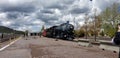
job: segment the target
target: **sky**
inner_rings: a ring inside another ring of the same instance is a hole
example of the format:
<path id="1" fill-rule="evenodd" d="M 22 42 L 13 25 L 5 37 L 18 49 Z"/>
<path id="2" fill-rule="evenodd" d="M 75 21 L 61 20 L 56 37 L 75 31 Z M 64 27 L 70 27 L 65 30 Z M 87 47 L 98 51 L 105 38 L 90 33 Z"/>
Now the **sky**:
<path id="1" fill-rule="evenodd" d="M 99 15 L 103 10 L 104 12 L 105 8 L 110 6 L 114 3 L 120 3 L 120 0 L 92 0 L 94 1 L 86 0 L 0 0 L 0 25 L 3 26 L 4 26 L 15 29 L 16 30 L 24 31 L 27 30 L 31 32 L 36 32 L 40 31 L 43 25 L 47 28 L 51 26 L 58 25 L 59 25 L 66 22 L 66 21 L 70 21 L 71 24 L 76 25 L 76 24 L 80 26 L 84 24 L 85 16 L 85 14 L 88 14 L 89 17 L 92 17 L 94 14 L 96 8 L 97 11 L 96 12 L 97 14 L 95 15 Z"/>

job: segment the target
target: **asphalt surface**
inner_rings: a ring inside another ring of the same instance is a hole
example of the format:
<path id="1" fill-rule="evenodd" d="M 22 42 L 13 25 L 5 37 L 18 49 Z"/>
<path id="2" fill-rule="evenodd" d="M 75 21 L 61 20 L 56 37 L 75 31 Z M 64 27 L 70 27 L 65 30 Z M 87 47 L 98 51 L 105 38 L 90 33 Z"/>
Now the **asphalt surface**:
<path id="1" fill-rule="evenodd" d="M 69 41 L 61 40 L 55 41 L 55 39 L 47 38 L 43 37 L 39 38 L 41 37 L 31 37 L 23 38 L 22 36 L 22 38 L 10 46 L 4 50 L 0 52 L 0 58 L 118 58 L 117 55 L 118 57 L 118 53 L 114 53 L 110 51 L 104 51 L 95 46 L 96 47 L 83 47 L 78 45 L 78 43 Z"/>

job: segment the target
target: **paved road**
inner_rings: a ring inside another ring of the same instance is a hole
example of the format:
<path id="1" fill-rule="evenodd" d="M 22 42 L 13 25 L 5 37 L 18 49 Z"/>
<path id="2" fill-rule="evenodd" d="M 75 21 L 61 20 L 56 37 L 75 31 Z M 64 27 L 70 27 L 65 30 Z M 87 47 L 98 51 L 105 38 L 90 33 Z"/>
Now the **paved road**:
<path id="1" fill-rule="evenodd" d="M 27 39 L 29 40 L 25 40 L 25 38 L 21 38 L 20 40 L 16 42 L 12 45 L 1 52 L 0 53 L 0 58 L 118 58 L 117 55 L 117 53 L 115 53 L 108 51 L 103 51 L 97 47 L 84 47 L 78 46 L 78 44 L 74 42 L 61 40 L 55 41 L 55 40 L 50 38 L 46 38 L 42 37 L 43 38 L 35 37 L 28 37 Z"/>

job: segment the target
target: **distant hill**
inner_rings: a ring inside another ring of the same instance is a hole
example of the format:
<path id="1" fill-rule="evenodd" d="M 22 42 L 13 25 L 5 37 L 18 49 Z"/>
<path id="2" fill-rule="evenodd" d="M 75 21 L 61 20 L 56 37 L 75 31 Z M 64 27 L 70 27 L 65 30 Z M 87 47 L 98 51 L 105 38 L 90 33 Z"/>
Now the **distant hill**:
<path id="1" fill-rule="evenodd" d="M 0 33 L 12 33 L 23 34 L 25 32 L 21 31 L 13 30 L 13 29 L 3 26 L 0 26 Z"/>

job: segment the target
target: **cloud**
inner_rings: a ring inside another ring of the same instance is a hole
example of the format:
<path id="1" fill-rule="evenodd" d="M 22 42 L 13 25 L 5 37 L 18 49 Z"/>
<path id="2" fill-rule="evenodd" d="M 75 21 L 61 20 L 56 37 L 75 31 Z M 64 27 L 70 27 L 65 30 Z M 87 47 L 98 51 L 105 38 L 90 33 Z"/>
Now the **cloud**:
<path id="1" fill-rule="evenodd" d="M 6 26 L 12 28 L 16 29 L 17 30 L 21 30 L 26 31 L 24 30 L 36 31 L 40 31 L 40 30 L 43 24 L 46 28 L 54 25 L 58 25 L 67 21 L 71 21 L 69 22 L 73 24 L 82 24 L 80 25 L 84 24 L 84 17 L 85 13 L 89 13 L 87 14 L 91 16 L 94 15 L 94 9 L 97 9 L 97 12 L 98 14 L 102 12 L 106 7 L 110 6 L 115 2 L 120 3 L 120 1 L 116 0 L 94 0 L 91 2 L 88 0 L 48 0 L 50 1 L 46 0 L 28 0 L 30 1 L 26 0 L 1 0 L 0 3 L 0 25 Z M 75 23 L 74 22 L 75 20 Z"/>
<path id="2" fill-rule="evenodd" d="M 50 9 L 45 9 L 40 11 L 42 12 L 40 13 L 49 14 L 54 14 L 54 11 Z"/>
<path id="3" fill-rule="evenodd" d="M 7 14 L 7 18 L 12 19 L 16 19 L 21 15 L 17 12 L 11 12 L 13 13 L 9 12 L 11 13 L 8 12 Z"/>
<path id="4" fill-rule="evenodd" d="M 57 4 L 52 4 L 52 5 L 45 7 L 48 9 L 62 9 L 60 10 L 65 9 L 67 8 L 67 5 L 59 4 L 55 3 Z"/>
<path id="5" fill-rule="evenodd" d="M 90 10 L 87 8 L 72 8 L 74 9 L 70 10 L 70 13 L 73 14 L 79 14 L 86 13 Z"/>
<path id="6" fill-rule="evenodd" d="M 47 23 L 48 25 L 50 21 L 58 20 L 59 18 L 58 17 L 54 15 L 51 15 L 47 14 L 49 15 L 45 14 L 39 14 L 37 17 L 37 19 L 43 20 L 42 21 Z"/>
<path id="7" fill-rule="evenodd" d="M 1 12 L 24 12 L 22 13 L 29 12 L 34 12 L 35 10 L 35 6 L 34 6 L 30 4 L 24 4 L 20 5 L 22 4 L 18 5 L 11 5 L 7 4 L 9 5 L 4 5 L 0 7 Z"/>

